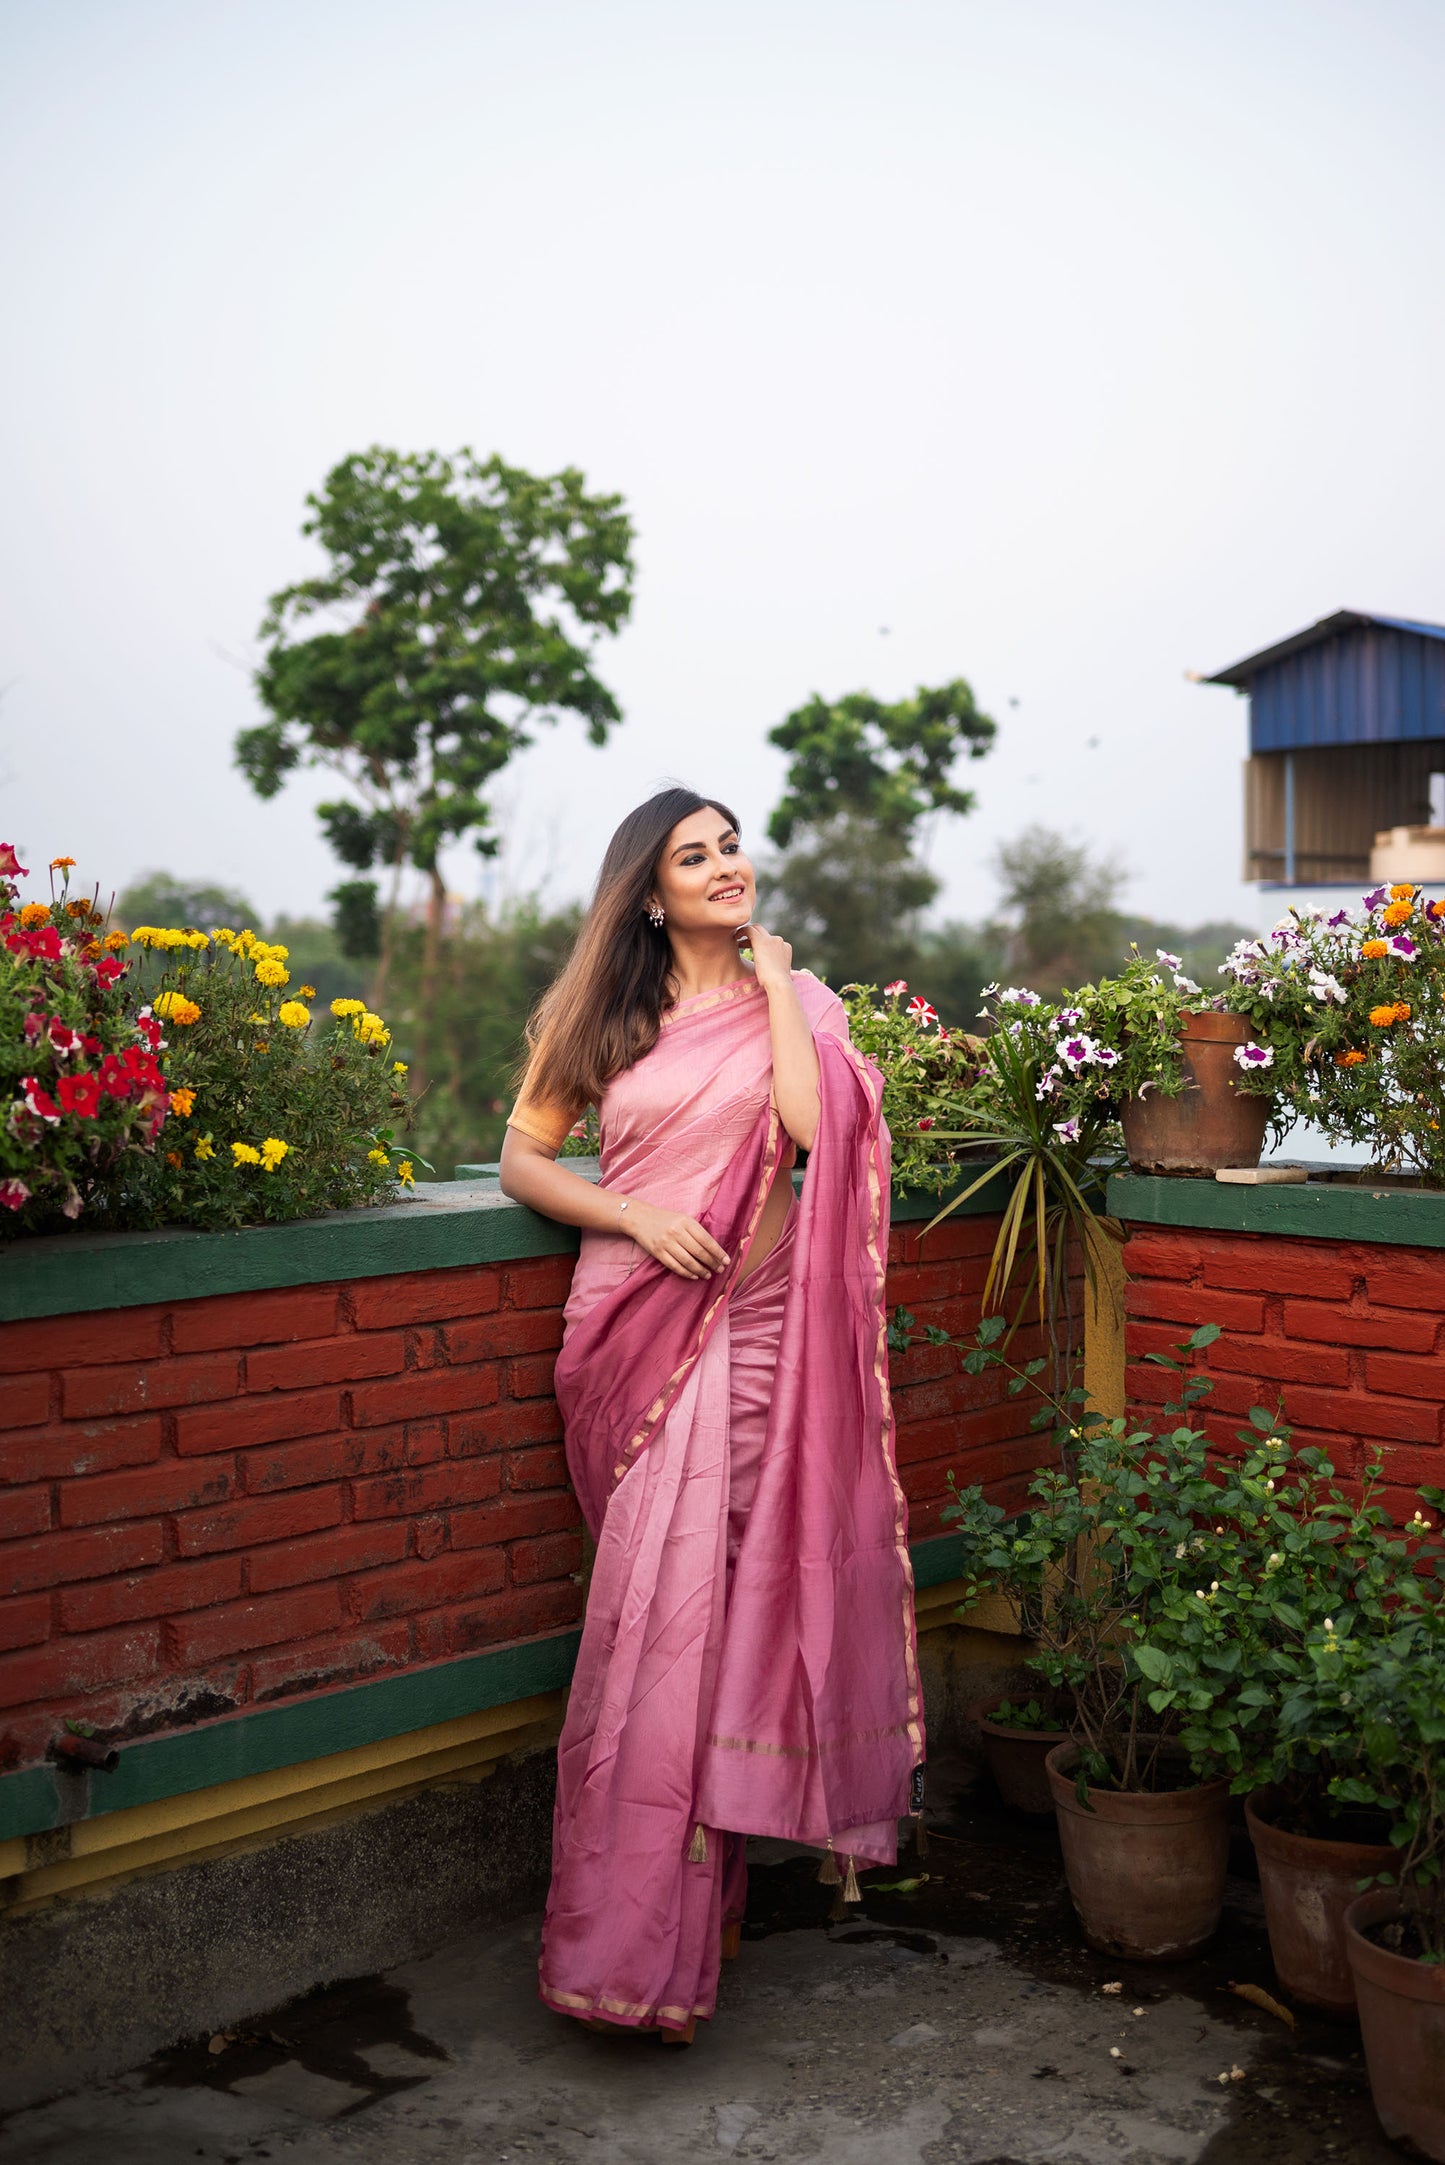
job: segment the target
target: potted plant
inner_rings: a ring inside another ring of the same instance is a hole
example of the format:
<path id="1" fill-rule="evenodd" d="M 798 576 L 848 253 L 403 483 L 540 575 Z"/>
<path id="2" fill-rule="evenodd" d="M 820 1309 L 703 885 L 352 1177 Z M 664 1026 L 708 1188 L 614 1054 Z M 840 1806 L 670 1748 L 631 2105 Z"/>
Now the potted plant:
<path id="1" fill-rule="evenodd" d="M 968 1711 L 979 1732 L 986 1763 L 1004 1806 L 1030 1819 L 1053 1819 L 1056 1812 L 1045 1761 L 1055 1746 L 1068 1742 L 1072 1731 L 1054 1694 L 1022 1700 L 979 1700 Z"/>
<path id="2" fill-rule="evenodd" d="M 1115 1956 L 1178 1960 L 1204 1946 L 1218 1923 L 1227 1863 L 1227 1780 L 1223 1768 L 1202 1778 L 1179 1741 L 1180 1713 L 1234 1703 L 1240 1687 L 1239 1661 L 1226 1647 L 1201 1649 L 1183 1708 L 1156 1706 L 1159 1670 L 1149 1642 L 1172 1608 L 1209 1598 L 1218 1537 L 1212 1532 L 1217 1485 L 1208 1465 L 1206 1436 L 1185 1421 L 1158 1434 L 1090 1417 L 1083 1391 L 1072 1387 L 1062 1398 L 1041 1384 L 1042 1357 L 1018 1366 L 1003 1349 L 1003 1319 L 986 1319 L 964 1364 L 974 1372 L 999 1363 L 1010 1371 L 1010 1388 L 1037 1388 L 1043 1401 L 1036 1425 L 1054 1430 L 1058 1463 L 1034 1476 L 1028 1508 L 1010 1519 L 977 1488 L 957 1491 L 945 1512 L 962 1537 L 971 1598 L 998 1581 L 1036 1588 L 1038 1648 L 1026 1665 L 1052 1690 L 1071 1694 L 1073 1740 L 1053 1747 L 1046 1760 L 1073 1902 L 1089 1943 Z M 1189 1352 L 1213 1341 L 1218 1331 L 1207 1326 L 1185 1343 Z M 1190 1383 L 1177 1409 L 1184 1414 L 1208 1385 Z"/>

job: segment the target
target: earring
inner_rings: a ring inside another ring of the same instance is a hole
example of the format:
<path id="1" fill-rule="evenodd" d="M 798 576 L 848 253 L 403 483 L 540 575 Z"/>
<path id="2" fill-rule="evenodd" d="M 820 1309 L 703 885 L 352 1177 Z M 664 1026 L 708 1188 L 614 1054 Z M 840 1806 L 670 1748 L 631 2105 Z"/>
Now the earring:
<path id="1" fill-rule="evenodd" d="M 645 913 L 649 921 L 654 927 L 660 929 L 664 922 L 665 913 L 662 907 L 654 901 L 645 906 Z"/>

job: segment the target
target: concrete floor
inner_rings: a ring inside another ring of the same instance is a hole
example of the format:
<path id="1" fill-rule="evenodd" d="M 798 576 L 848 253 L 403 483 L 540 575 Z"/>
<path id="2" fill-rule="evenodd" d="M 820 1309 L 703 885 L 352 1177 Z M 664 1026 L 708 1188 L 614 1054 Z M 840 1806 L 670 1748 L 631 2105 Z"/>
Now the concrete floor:
<path id="1" fill-rule="evenodd" d="M 338 1985 L 260 2017 L 215 2053 L 203 2037 L 119 2079 L 15 2115 L 0 2132 L 3 2165 L 246 2165 L 268 2159 L 303 2165 L 671 2165 L 689 2159 L 827 2160 L 829 2165 L 1227 2165 L 1387 2165 L 1399 2155 L 1377 2132 L 1354 2029 L 1301 2016 L 1294 2031 L 1231 1993 L 1230 1981 L 1273 1984 L 1255 1886 L 1232 1880 L 1221 1937 L 1205 1959 L 1179 1968 L 1112 1964 L 1084 1949 L 1071 1915 L 1052 1832 L 1014 1824 L 960 1771 L 930 1799 L 935 1839 L 926 1860 L 867 1875 L 862 1908 L 835 1922 L 812 1857 L 756 1843 L 743 1952 L 726 1968 L 717 2019 L 684 2051 L 641 2037 L 598 2038 L 542 2009 L 534 1996 L 536 1915 L 459 1942 L 386 1975 Z M 882 1884 L 927 1874 L 912 1890 Z"/>

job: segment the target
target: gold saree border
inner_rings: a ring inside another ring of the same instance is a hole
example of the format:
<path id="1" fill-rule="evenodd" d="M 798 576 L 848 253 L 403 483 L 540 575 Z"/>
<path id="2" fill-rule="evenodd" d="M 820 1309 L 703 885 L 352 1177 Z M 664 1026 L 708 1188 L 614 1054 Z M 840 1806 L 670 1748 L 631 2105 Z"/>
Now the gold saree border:
<path id="1" fill-rule="evenodd" d="M 810 1759 L 895 1736 L 913 1734 L 915 1725 L 911 1722 L 903 1724 L 896 1724 L 800 1746 L 775 1744 L 739 1737 L 727 1737 L 714 1733 L 707 1734 L 706 1741 L 710 1746 L 747 1753 Z"/>

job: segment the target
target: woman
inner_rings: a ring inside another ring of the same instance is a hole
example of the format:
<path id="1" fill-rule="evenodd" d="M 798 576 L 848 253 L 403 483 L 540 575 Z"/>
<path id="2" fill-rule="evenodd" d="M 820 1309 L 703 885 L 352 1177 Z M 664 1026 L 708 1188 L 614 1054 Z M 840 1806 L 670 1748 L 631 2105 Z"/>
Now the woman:
<path id="1" fill-rule="evenodd" d="M 503 1150 L 501 1182 L 508 1195 L 583 1232 L 556 1378 L 571 1475 L 597 1547 L 579 1658 L 560 1744 L 553 1869 L 540 1968 L 543 2001 L 596 2027 L 647 2027 L 684 2041 L 715 2005 L 720 1952 L 735 1951 L 745 1892 L 744 1836 L 764 1833 L 826 1848 L 823 1874 L 856 1900 L 855 1859 L 890 1863 L 924 1745 L 904 1507 L 893 1463 L 883 1310 L 889 1154 L 878 1073 L 851 1048 L 840 1001 L 808 972 L 793 972 L 788 944 L 751 922 L 756 882 L 730 811 L 677 787 L 640 806 L 613 835 L 575 952 L 533 1019 L 531 1060 Z M 555 1159 L 563 1139 L 589 1103 L 601 1112 L 601 1179 L 595 1186 Z M 799 1203 L 790 1177 L 797 1146 L 810 1153 Z"/>

